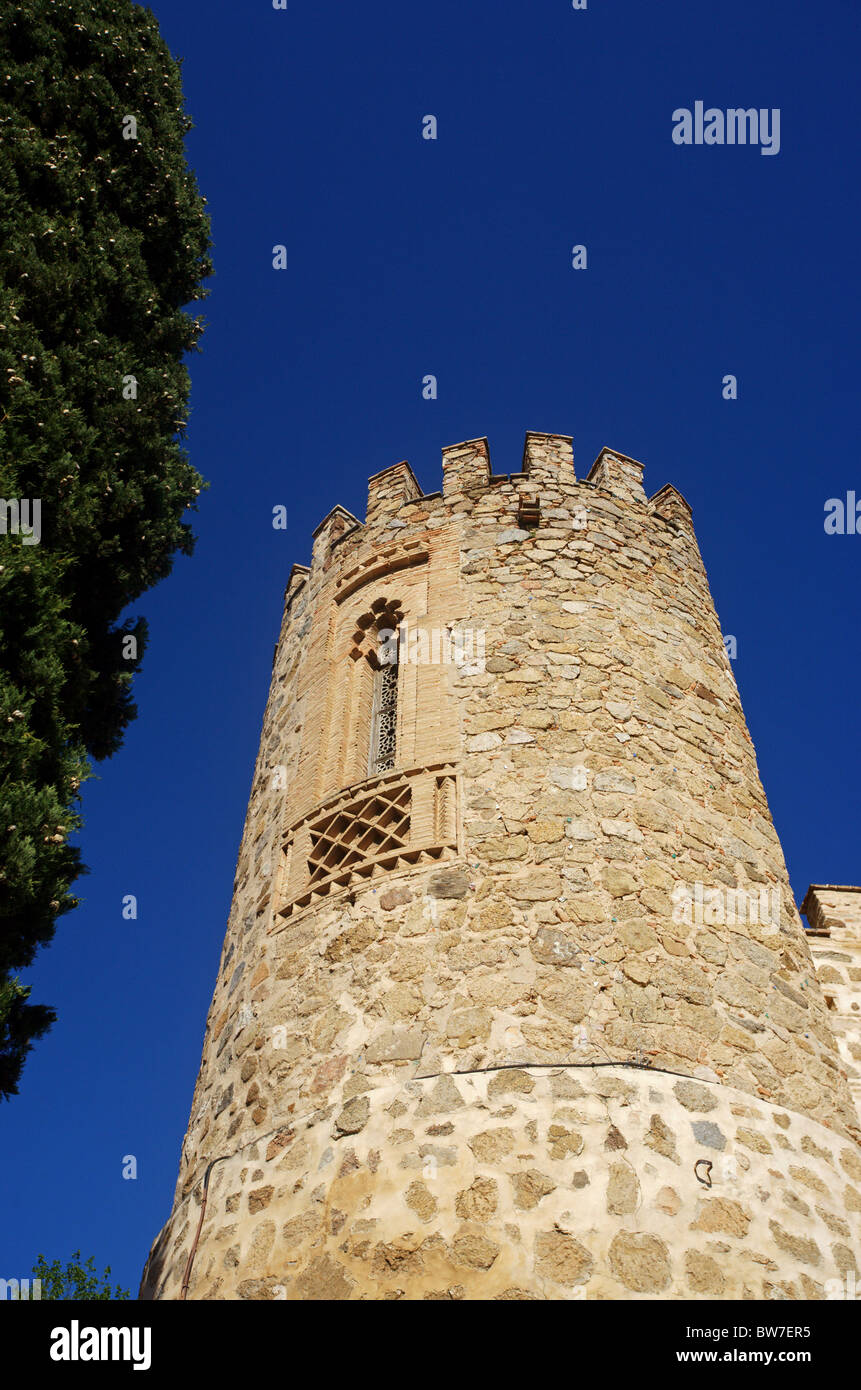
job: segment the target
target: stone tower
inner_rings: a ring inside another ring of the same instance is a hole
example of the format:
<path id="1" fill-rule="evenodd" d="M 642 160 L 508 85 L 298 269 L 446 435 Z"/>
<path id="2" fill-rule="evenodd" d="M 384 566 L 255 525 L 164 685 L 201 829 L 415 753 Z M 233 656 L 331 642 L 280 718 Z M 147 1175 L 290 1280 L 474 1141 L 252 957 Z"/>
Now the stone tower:
<path id="1" fill-rule="evenodd" d="M 685 500 L 671 485 L 646 498 L 640 463 L 607 449 L 577 482 L 570 437 L 528 433 L 521 472 L 493 477 L 484 438 L 443 450 L 443 492 L 424 496 L 406 462 L 372 477 L 365 523 L 337 506 L 314 532 L 312 563 L 291 572 L 226 935 L 171 1215 L 148 1260 L 141 1296 L 166 1299 L 818 1298 L 861 1259 L 861 1155 L 858 1117 L 787 875 Z"/>

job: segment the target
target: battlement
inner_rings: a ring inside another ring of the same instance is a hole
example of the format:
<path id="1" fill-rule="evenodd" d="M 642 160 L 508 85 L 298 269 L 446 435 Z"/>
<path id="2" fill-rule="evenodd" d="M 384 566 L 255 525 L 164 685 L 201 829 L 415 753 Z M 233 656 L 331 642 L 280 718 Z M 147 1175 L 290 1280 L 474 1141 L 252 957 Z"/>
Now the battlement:
<path id="1" fill-rule="evenodd" d="M 364 523 L 337 504 L 314 531 L 313 568 L 326 567 L 335 548 L 346 539 L 368 530 L 396 531 L 426 519 L 438 508 L 440 522 L 453 512 L 468 511 L 487 495 L 511 498 L 511 525 L 540 526 L 543 500 L 554 506 L 571 488 L 602 491 L 624 503 L 647 506 L 651 512 L 676 525 L 691 528 L 691 506 L 671 484 L 666 484 L 650 499 L 643 490 L 643 463 L 606 446 L 601 449 L 585 478 L 578 481 L 575 473 L 572 436 L 527 430 L 520 472 L 493 474 L 488 438 L 482 437 L 442 447 L 442 490 L 424 494 L 408 461 L 401 461 L 375 473 L 368 481 L 368 500 Z"/>
<path id="2" fill-rule="evenodd" d="M 404 504 L 421 499 L 422 491 L 408 462 L 402 461 L 374 475 L 369 479 L 366 524 L 371 525 L 396 515 Z"/>
<path id="3" fill-rule="evenodd" d="M 587 481 L 627 500 L 647 501 L 642 485 L 643 464 L 627 456 L 611 450 L 605 446 L 600 452 L 587 476 Z"/>

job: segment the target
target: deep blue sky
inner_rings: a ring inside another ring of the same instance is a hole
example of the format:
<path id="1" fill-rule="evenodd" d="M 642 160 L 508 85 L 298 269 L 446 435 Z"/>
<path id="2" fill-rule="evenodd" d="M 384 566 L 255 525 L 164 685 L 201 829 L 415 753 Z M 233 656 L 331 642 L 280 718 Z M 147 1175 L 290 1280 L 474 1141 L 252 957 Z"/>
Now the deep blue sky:
<path id="1" fill-rule="evenodd" d="M 363 516 L 367 476 L 407 456 L 427 492 L 440 487 L 440 446 L 487 434 L 496 473 L 518 470 L 525 429 L 573 434 L 581 478 L 604 443 L 645 461 L 648 494 L 672 481 L 689 500 L 723 628 L 739 640 L 735 672 L 797 898 L 811 881 L 859 882 L 858 592 L 861 536 L 825 536 L 824 501 L 861 487 L 857 414 L 858 352 L 857 3 L 798 0 L 593 0 L 579 13 L 566 0 L 294 1 L 281 13 L 267 0 L 158 0 L 152 5 L 172 51 L 183 58 L 187 104 L 196 124 L 187 146 L 213 218 L 215 268 L 202 353 L 192 358 L 191 460 L 211 483 L 196 518 L 197 552 L 135 608 L 149 618 L 151 643 L 135 690 L 140 712 L 122 751 L 86 786 L 83 901 L 29 974 L 36 999 L 56 1006 L 60 1021 L 27 1062 L 21 1096 L 3 1109 L 0 1184 L 5 1195 L 0 1277 L 26 1276 L 38 1251 L 65 1258 L 79 1246 L 135 1293 L 144 1259 L 170 1205 L 222 938 L 288 568 L 310 557 L 310 532 L 336 502 Z M 673 145 L 671 112 L 700 100 L 717 107 L 781 108 L 781 152 Z M 120 902 L 130 892 L 139 897 L 138 921 L 123 921 Z M 438 116 L 439 141 L 420 139 L 421 116 Z M 570 268 L 572 244 L 588 245 L 588 271 Z M 421 400 L 424 374 L 439 376 L 439 400 Z M 722 400 L 724 374 L 738 375 L 739 400 Z M 288 270 L 270 268 L 275 243 L 288 245 Z M 271 529 L 272 506 L 287 505 L 288 531 Z M 121 1179 L 123 1155 L 138 1157 L 138 1181 Z"/>

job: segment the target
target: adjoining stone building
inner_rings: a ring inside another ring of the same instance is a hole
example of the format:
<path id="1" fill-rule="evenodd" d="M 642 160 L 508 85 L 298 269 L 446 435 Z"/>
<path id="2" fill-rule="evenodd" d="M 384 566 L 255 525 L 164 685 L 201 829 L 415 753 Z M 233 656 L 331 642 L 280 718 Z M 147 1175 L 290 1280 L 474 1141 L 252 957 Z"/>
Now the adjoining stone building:
<path id="1" fill-rule="evenodd" d="M 168 1299 L 816 1298 L 861 1260 L 861 1130 L 847 1075 L 858 1078 L 859 939 L 856 890 L 810 889 L 811 940 L 802 929 L 685 500 L 671 485 L 647 499 L 639 462 L 604 448 L 584 481 L 575 478 L 570 437 L 528 433 L 521 472 L 493 477 L 485 439 L 443 450 L 443 492 L 424 496 L 405 462 L 372 477 L 365 522 L 336 506 L 315 531 L 311 565 L 292 569 L 229 918 L 171 1217 L 154 1244 L 141 1296 Z"/>
<path id="2" fill-rule="evenodd" d="M 800 909 L 809 922 L 808 938 L 818 977 L 829 1013 L 829 1020 L 836 1037 L 840 1058 L 848 1077 L 857 1112 L 861 1115 L 861 887 L 813 884 L 809 887 Z"/>

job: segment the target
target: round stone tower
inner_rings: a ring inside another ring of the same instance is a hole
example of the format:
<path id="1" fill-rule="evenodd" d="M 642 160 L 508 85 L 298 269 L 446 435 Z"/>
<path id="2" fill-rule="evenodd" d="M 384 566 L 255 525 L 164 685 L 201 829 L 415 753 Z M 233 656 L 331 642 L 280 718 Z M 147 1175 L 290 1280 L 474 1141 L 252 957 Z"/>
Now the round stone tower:
<path id="1" fill-rule="evenodd" d="M 485 439 L 443 450 L 444 492 L 423 496 L 406 462 L 372 477 L 365 523 L 337 506 L 314 532 L 312 565 L 291 572 L 229 919 L 171 1216 L 149 1256 L 141 1296 L 168 1299 L 820 1298 L 861 1261 L 861 1154 L 857 1119 L 760 777 L 685 500 L 669 485 L 648 500 L 637 461 L 606 449 L 578 483 L 569 437 L 528 433 L 521 473 L 492 477 Z"/>

